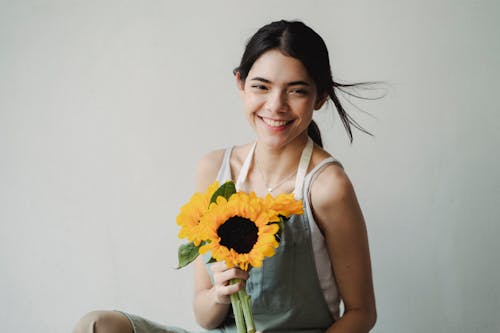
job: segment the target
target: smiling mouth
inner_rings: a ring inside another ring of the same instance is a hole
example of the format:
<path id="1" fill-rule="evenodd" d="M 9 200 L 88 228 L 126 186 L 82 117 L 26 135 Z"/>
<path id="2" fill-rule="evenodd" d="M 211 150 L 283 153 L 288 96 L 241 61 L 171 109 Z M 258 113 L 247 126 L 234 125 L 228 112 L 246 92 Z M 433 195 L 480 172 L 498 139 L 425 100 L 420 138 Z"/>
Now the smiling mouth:
<path id="1" fill-rule="evenodd" d="M 264 123 L 271 127 L 278 128 L 283 127 L 293 122 L 293 120 L 288 121 L 286 120 L 275 120 L 258 116 Z"/>

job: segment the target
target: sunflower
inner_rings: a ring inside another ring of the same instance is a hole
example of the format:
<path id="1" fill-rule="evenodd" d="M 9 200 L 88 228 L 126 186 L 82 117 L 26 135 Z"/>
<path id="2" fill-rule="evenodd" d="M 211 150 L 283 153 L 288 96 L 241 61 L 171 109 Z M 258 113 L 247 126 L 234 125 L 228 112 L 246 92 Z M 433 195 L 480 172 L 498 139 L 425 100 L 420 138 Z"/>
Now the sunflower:
<path id="1" fill-rule="evenodd" d="M 179 247 L 179 268 L 184 267 L 193 261 L 198 255 L 211 251 L 212 260 L 225 261 L 228 267 L 237 266 L 246 271 L 251 267 L 260 267 L 265 257 L 273 256 L 279 244 L 280 234 L 291 214 L 303 214 L 302 201 L 294 199 L 292 194 L 283 194 L 273 198 L 270 194 L 264 198 L 258 197 L 253 193 L 237 192 L 233 182 L 229 181 L 220 186 L 217 182 L 209 186 L 205 193 L 195 193 L 187 204 L 181 207 L 181 211 L 177 218 L 177 224 L 182 227 L 179 233 L 179 238 L 188 238 L 190 242 Z M 255 332 L 255 325 L 252 312 L 250 297 L 244 289 L 231 295 L 231 302 L 238 332 Z M 240 279 L 233 279 L 230 283 L 236 283 Z"/>
<path id="2" fill-rule="evenodd" d="M 293 194 L 287 194 L 283 193 L 273 198 L 269 193 L 265 198 L 265 203 L 267 208 L 274 210 L 278 214 L 288 218 L 292 215 L 297 214 L 303 214 L 303 204 L 301 200 L 296 200 Z"/>
<path id="3" fill-rule="evenodd" d="M 200 231 L 207 242 L 199 248 L 200 255 L 211 250 L 212 257 L 218 261 L 224 260 L 229 267 L 237 266 L 244 270 L 248 270 L 249 266 L 260 267 L 264 258 L 272 256 L 279 244 L 274 235 L 281 229 L 278 223 L 280 219 L 279 215 L 289 216 L 293 212 L 301 212 L 302 203 L 292 202 L 293 197 L 285 196 L 259 198 L 254 193 L 236 192 L 227 199 L 222 196 L 217 197 L 216 202 L 211 205 L 207 213 L 201 218 Z M 288 204 L 292 208 L 286 208 Z M 296 208 L 300 204 L 300 209 Z"/>
<path id="4" fill-rule="evenodd" d="M 216 181 L 208 187 L 204 193 L 197 192 L 190 198 L 189 202 L 182 206 L 179 214 L 176 219 L 176 223 L 181 227 L 181 229 L 178 235 L 179 238 L 185 238 L 194 243 L 195 246 L 199 246 L 202 241 L 199 225 L 201 219 L 208 209 L 210 202 L 212 196 L 219 186 L 219 183 Z"/>

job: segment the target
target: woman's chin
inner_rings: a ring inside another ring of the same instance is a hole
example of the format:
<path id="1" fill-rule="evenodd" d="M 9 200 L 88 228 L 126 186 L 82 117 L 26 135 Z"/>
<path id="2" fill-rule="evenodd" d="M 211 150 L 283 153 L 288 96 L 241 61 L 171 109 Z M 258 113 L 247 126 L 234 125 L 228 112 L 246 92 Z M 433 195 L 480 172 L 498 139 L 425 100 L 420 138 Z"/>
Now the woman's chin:
<path id="1" fill-rule="evenodd" d="M 258 143 L 266 146 L 270 149 L 282 149 L 286 147 L 288 145 L 292 143 L 295 145 L 296 141 L 301 139 L 301 135 L 294 137 L 287 136 L 283 135 L 273 135 L 259 134 L 257 137 Z M 307 138 L 307 134 L 303 137 Z"/>

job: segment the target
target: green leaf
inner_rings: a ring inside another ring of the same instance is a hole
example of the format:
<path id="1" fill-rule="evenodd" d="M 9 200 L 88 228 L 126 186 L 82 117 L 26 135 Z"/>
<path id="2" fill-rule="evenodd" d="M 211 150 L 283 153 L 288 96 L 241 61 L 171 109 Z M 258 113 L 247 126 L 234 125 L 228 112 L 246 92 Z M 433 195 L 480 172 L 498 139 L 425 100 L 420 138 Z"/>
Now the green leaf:
<path id="1" fill-rule="evenodd" d="M 199 249 L 201 245 L 200 243 L 200 246 L 195 246 L 193 242 L 189 242 L 191 243 L 184 244 L 179 247 L 178 252 L 178 259 L 179 263 L 177 269 L 183 268 L 192 262 L 198 257 L 199 253 Z"/>
<path id="2" fill-rule="evenodd" d="M 236 193 L 236 190 L 235 185 L 233 181 L 228 181 L 220 186 L 214 193 L 211 198 L 210 203 L 215 203 L 217 198 L 222 195 L 227 201 L 231 196 L 232 194 Z"/>
<path id="3" fill-rule="evenodd" d="M 289 219 L 282 215 L 279 215 L 280 221 L 276 222 L 272 222 L 271 224 L 276 224 L 279 226 L 279 230 L 278 231 L 275 235 L 275 238 L 278 243 L 281 242 L 281 239 L 283 231 L 285 227 L 285 222 L 289 220 Z"/>
<path id="4" fill-rule="evenodd" d="M 210 258 L 206 263 L 208 264 L 213 263 L 218 261 L 214 258 L 212 257 L 211 257 Z"/>

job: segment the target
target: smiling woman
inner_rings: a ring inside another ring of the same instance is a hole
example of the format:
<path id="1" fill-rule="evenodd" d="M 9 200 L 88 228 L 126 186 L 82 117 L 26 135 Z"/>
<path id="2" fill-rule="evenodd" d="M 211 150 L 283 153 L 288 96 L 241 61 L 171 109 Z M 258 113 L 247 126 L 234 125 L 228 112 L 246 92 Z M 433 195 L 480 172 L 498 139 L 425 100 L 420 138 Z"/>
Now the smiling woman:
<path id="1" fill-rule="evenodd" d="M 350 86 L 333 82 L 326 45 L 318 34 L 301 22 L 292 22 L 281 20 L 262 27 L 248 42 L 240 64 L 234 71 L 246 118 L 257 135 L 254 142 L 209 153 L 198 162 L 197 188 L 200 193 L 195 204 L 207 204 L 209 185 L 216 181 L 234 180 L 238 191 L 253 192 L 262 197 L 268 194 L 276 197 L 283 193 L 294 193 L 290 197 L 303 201 L 304 215 L 292 215 L 283 230 L 279 247 L 274 256 L 248 272 L 238 267 L 229 267 L 224 263 L 206 263 L 201 256 L 196 259 L 194 310 L 197 321 L 203 328 L 216 332 L 234 332 L 236 327 L 228 299 L 244 287 L 252 299 L 252 309 L 258 331 L 306 333 L 335 332 L 367 332 L 375 325 L 376 313 L 367 235 L 365 223 L 352 186 L 340 163 L 323 149 L 320 133 L 311 116 L 331 99 L 352 141 L 351 126 L 362 129 L 348 116 L 337 97 L 337 91 Z M 218 214 L 223 217 L 217 229 L 211 230 L 211 241 L 203 246 L 203 251 L 211 251 L 212 256 L 219 257 L 223 245 L 238 249 L 242 253 L 259 257 L 266 251 L 274 251 L 275 241 L 264 226 L 252 221 L 258 221 L 259 211 L 248 212 L 244 193 L 235 205 L 223 206 Z M 89 313 L 80 322 L 74 332 L 132 332 L 139 333 L 168 332 L 186 332 L 180 328 L 164 326 L 130 314 L 106 311 Z M 294 214 L 291 202 L 281 202 L 281 208 Z M 344 303 L 345 312 L 340 313 L 340 301 Z M 236 278 L 247 282 L 231 284 Z M 235 242 L 227 243 L 228 234 Z M 183 220 L 186 228 L 193 226 Z M 239 266 L 237 257 L 233 265 Z"/>
<path id="2" fill-rule="evenodd" d="M 307 129 L 312 120 L 313 111 L 320 109 L 326 99 L 325 95 L 318 95 L 317 87 L 300 61 L 284 54 L 278 50 L 269 50 L 257 59 L 250 70 L 246 81 L 238 71 L 236 76 L 246 115 L 250 124 L 254 129 L 260 141 L 276 148 L 289 144 L 291 140 L 295 139 Z"/>

